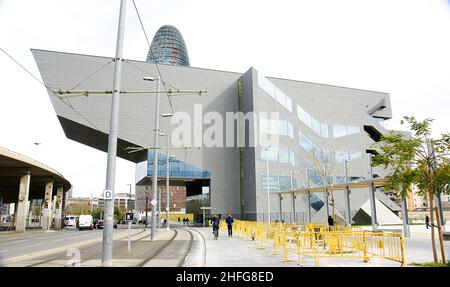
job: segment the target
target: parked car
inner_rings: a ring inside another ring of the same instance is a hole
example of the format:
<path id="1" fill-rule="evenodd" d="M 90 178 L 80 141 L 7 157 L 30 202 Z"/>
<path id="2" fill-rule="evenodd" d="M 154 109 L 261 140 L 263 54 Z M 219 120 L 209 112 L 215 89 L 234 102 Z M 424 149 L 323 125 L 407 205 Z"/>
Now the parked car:
<path id="1" fill-rule="evenodd" d="M 64 225 L 65 227 L 69 227 L 76 226 L 76 223 L 78 219 L 79 218 L 73 215 L 69 215 L 64 218 Z"/>
<path id="2" fill-rule="evenodd" d="M 104 220 L 98 220 L 96 226 L 97 229 L 103 229 L 103 224 Z M 117 226 L 117 221 L 113 221 L 113 228 L 117 228 L 118 224 Z"/>
<path id="3" fill-rule="evenodd" d="M 94 226 L 93 222 L 93 218 L 92 215 L 80 215 L 77 222 L 77 228 L 80 230 L 84 229 L 88 229 L 93 230 Z"/>

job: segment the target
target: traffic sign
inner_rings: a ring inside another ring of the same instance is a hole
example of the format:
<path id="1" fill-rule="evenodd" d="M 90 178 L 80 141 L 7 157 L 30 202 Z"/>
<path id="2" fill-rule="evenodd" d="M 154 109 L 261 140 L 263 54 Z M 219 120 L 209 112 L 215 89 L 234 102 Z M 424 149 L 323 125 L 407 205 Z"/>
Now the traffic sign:
<path id="1" fill-rule="evenodd" d="M 157 204 L 157 200 L 153 199 L 151 202 L 151 205 L 155 206 Z"/>
<path id="2" fill-rule="evenodd" d="M 204 210 L 210 210 L 213 208 L 211 207 L 202 207 L 199 209 Z"/>
<path id="3" fill-rule="evenodd" d="M 113 191 L 111 190 L 104 190 L 103 195 L 104 200 L 112 200 L 113 198 Z"/>
<path id="4" fill-rule="evenodd" d="M 133 219 L 133 213 L 131 212 L 126 212 L 126 220 L 128 221 L 132 221 Z"/>

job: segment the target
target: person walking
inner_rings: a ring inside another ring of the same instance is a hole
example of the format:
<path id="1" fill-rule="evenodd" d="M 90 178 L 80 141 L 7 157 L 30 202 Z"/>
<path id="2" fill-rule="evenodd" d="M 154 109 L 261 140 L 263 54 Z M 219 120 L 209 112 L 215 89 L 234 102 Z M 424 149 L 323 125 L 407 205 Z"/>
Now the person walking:
<path id="1" fill-rule="evenodd" d="M 334 225 L 334 221 L 332 217 L 330 216 L 328 216 L 328 225 L 331 227 L 335 226 Z"/>
<path id="2" fill-rule="evenodd" d="M 212 221 L 213 232 L 214 236 L 214 240 L 217 240 L 218 236 L 218 235 L 220 220 L 217 214 L 216 213 L 211 221 Z"/>
<path id="3" fill-rule="evenodd" d="M 432 226 L 430 224 L 430 219 L 428 215 L 426 215 L 425 219 L 426 229 L 427 229 Z"/>
<path id="4" fill-rule="evenodd" d="M 228 236 L 231 237 L 232 237 L 232 231 L 234 220 L 231 214 L 229 213 L 225 220 L 228 228 Z"/>

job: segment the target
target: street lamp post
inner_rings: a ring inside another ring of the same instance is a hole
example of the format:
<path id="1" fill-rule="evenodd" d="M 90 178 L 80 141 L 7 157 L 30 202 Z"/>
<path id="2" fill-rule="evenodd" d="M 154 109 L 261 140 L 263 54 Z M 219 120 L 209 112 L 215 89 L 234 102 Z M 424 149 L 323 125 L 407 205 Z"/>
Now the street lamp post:
<path id="1" fill-rule="evenodd" d="M 378 226 L 376 208 L 375 188 L 373 181 L 371 181 L 369 187 L 369 194 L 371 210 L 371 216 L 372 230 L 374 231 L 376 230 Z M 372 165 L 372 154 L 368 154 L 369 158 L 369 171 L 370 179 L 374 180 Z"/>
<path id="2" fill-rule="evenodd" d="M 267 193 L 267 200 L 268 218 L 268 228 L 270 229 L 271 216 L 270 205 L 270 197 L 269 178 L 269 149 L 271 148 L 267 148 L 263 149 L 266 151 L 266 175 Z"/>
<path id="3" fill-rule="evenodd" d="M 296 196 L 294 192 L 292 192 L 292 205 L 293 219 L 293 223 L 296 223 L 296 215 L 295 204 L 295 200 Z M 295 173 L 295 171 L 291 171 L 291 190 L 295 189 L 294 188 L 294 183 L 293 176 Z"/>
<path id="4" fill-rule="evenodd" d="M 157 184 L 158 170 L 158 143 L 159 121 L 159 112 L 160 96 L 159 92 L 160 88 L 160 80 L 159 75 L 156 79 L 152 77 L 144 77 L 143 80 L 150 81 L 157 81 L 155 113 L 155 118 L 154 139 L 154 143 L 153 150 L 154 148 L 153 168 L 152 191 L 151 210 L 152 208 L 151 221 L 151 240 L 154 241 L 156 234 L 156 223 L 157 225 L 156 219 L 158 196 Z"/>
<path id="5" fill-rule="evenodd" d="M 35 160 L 37 160 L 38 148 L 38 146 L 42 144 L 43 143 L 37 142 L 34 143 L 35 147 Z"/>
<path id="6" fill-rule="evenodd" d="M 347 222 L 350 227 L 351 225 L 352 219 L 351 219 L 350 200 L 350 192 L 348 184 L 348 168 L 347 164 L 348 160 L 346 159 L 344 159 L 344 167 L 345 179 L 345 183 L 347 184 L 345 188 L 345 203 Z"/>

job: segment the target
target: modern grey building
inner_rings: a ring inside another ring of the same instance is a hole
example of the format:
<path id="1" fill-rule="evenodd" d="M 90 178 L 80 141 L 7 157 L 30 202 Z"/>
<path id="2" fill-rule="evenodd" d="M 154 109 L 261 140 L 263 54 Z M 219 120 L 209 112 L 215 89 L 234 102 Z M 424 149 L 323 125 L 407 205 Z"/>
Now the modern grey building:
<path id="1" fill-rule="evenodd" d="M 389 94 L 380 92 L 271 77 L 267 77 L 251 66 L 245 73 L 239 73 L 190 67 L 186 65 L 159 64 L 159 69 L 165 82 L 180 90 L 208 90 L 203 96 L 189 95 L 171 96 L 173 111 L 187 116 L 191 119 L 188 123 L 193 131 L 186 146 L 170 144 L 170 154 L 176 156 L 170 163 L 171 185 L 185 185 L 187 196 L 199 195 L 209 186 L 209 192 L 204 195 L 206 204 L 212 206 L 214 213 L 224 214 L 229 212 L 248 219 L 267 220 L 267 181 L 271 192 L 306 186 L 306 169 L 310 185 L 322 185 L 325 180 L 334 183 L 344 182 L 344 159 L 348 160 L 348 175 L 350 180 L 368 178 L 369 163 L 368 154 L 377 152 L 370 146 L 380 140 L 381 135 L 388 133 L 382 123 L 392 116 Z M 49 90 L 49 95 L 59 120 L 68 138 L 106 152 L 111 101 L 110 94 L 63 98 L 50 90 L 111 90 L 113 74 L 113 58 L 40 50 L 32 50 L 35 59 L 43 79 Z M 130 153 L 129 147 L 151 148 L 153 143 L 155 93 L 125 93 L 121 95 L 117 155 L 136 163 L 137 200 L 144 198 L 137 193 L 148 190 L 153 172 L 153 153 L 146 150 Z M 122 71 L 122 92 L 155 91 L 156 84 L 143 81 L 144 76 L 157 76 L 157 64 L 143 61 L 124 60 Z M 368 200 L 368 189 L 351 191 L 351 207 L 353 214 Z M 165 139 L 160 139 L 160 154 L 158 166 L 158 177 L 163 185 L 166 170 Z M 173 135 L 180 127 L 169 119 L 160 119 L 160 130 Z M 399 207 L 381 192 L 377 192 L 377 198 L 392 211 L 400 211 Z M 272 145 L 270 151 L 265 150 L 259 139 L 269 135 L 278 140 L 278 145 Z M 278 218 L 279 198 L 274 195 L 269 197 L 273 219 Z M 297 219 L 302 220 L 306 211 L 306 200 L 296 200 Z M 323 195 L 313 196 L 311 204 L 316 212 L 325 207 Z M 168 98 L 164 94 L 161 98 L 161 114 L 172 112 Z M 289 198 L 282 198 L 282 208 L 288 218 L 292 208 Z M 343 195 L 336 191 L 335 209 L 344 210 Z M 224 134 L 211 136 L 210 129 L 214 126 L 223 126 Z M 245 121 L 227 117 L 240 112 L 246 116 Z M 374 176 L 384 177 L 386 171 L 374 167 Z M 202 140 L 209 135 L 214 139 L 215 145 L 204 144 Z M 324 166 L 330 170 L 330 176 L 324 178 L 319 171 Z M 232 140 L 225 134 L 229 129 L 229 122 L 235 129 Z M 269 156 L 269 181 L 266 177 L 266 160 Z M 213 120 L 219 115 L 224 121 Z"/>

